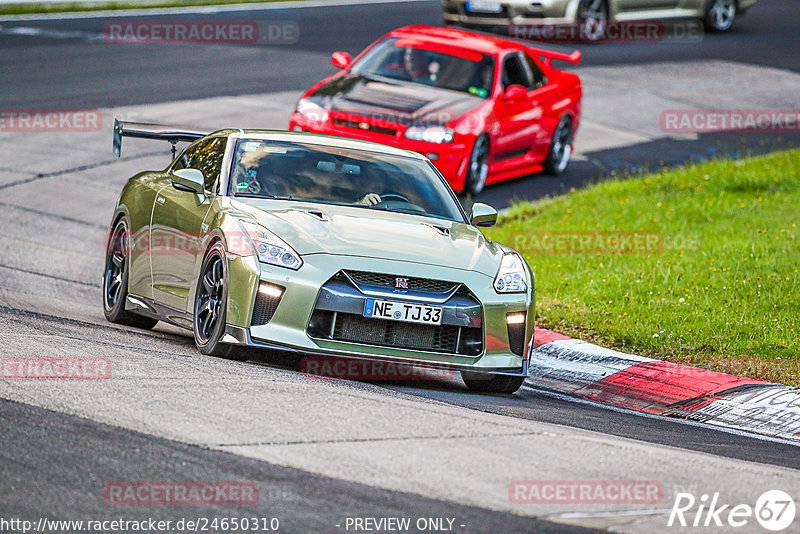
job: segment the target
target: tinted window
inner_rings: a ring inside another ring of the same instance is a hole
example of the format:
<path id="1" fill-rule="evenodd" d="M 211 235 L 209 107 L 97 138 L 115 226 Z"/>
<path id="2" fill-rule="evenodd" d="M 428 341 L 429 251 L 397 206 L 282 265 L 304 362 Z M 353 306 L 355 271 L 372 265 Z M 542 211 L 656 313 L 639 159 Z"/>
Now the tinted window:
<path id="1" fill-rule="evenodd" d="M 205 181 L 204 187 L 207 191 L 216 193 L 215 185 L 220 175 L 225 152 L 226 138 L 218 137 L 210 139 L 204 140 L 187 148 L 177 159 L 172 167 L 172 171 L 184 168 L 192 168 L 202 171 Z"/>
<path id="2" fill-rule="evenodd" d="M 434 217 L 464 222 L 463 215 L 447 184 L 429 161 L 415 158 L 327 146 L 253 139 L 241 139 L 238 143 L 234 157 L 231 179 L 233 195 L 343 205 Z"/>
<path id="3" fill-rule="evenodd" d="M 505 89 L 512 85 L 520 85 L 529 89 L 533 86 L 527 67 L 518 54 L 512 54 L 505 58 L 503 65 L 503 84 Z"/>
<path id="4" fill-rule="evenodd" d="M 530 57 L 526 52 L 523 55 L 530 71 L 533 84 L 529 89 L 536 89 L 546 84 L 547 80 L 544 74 L 534 59 Z"/>

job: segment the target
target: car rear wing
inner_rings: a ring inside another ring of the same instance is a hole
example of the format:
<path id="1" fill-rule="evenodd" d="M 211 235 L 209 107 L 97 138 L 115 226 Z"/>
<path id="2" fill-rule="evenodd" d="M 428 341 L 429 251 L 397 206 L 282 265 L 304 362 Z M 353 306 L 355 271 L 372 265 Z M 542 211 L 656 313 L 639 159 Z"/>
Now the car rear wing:
<path id="1" fill-rule="evenodd" d="M 115 118 L 113 136 L 113 152 L 118 158 L 121 154 L 122 138 L 125 137 L 166 140 L 172 144 L 172 152 L 174 158 L 176 150 L 175 145 L 179 142 L 190 142 L 206 136 L 211 132 L 190 128 L 186 128 L 148 123 L 131 122 L 127 121 L 123 122 Z"/>
<path id="2" fill-rule="evenodd" d="M 543 58 L 545 63 L 549 66 L 551 65 L 553 60 L 559 60 L 575 64 L 581 63 L 582 54 L 580 51 L 576 50 L 571 53 L 560 52 L 537 48 L 531 48 L 531 50 L 534 54 Z"/>

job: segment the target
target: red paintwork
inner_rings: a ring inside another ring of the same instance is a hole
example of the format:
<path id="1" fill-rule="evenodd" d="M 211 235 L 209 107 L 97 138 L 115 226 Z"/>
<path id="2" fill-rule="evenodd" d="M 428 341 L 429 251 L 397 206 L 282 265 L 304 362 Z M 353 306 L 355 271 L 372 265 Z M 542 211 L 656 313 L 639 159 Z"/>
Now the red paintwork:
<path id="1" fill-rule="evenodd" d="M 464 187 L 468 160 L 477 137 L 485 132 L 490 137 L 490 167 L 487 184 L 542 171 L 553 133 L 562 115 L 569 114 L 573 122 L 573 137 L 577 131 L 580 121 L 582 89 L 578 75 L 556 69 L 552 65 L 553 59 L 576 63 L 580 61 L 580 53 L 564 54 L 531 47 L 508 39 L 456 29 L 417 25 L 400 28 L 389 33 L 371 45 L 352 61 L 354 65 L 370 49 L 385 38 L 396 37 L 415 41 L 435 49 L 459 50 L 466 55 L 477 52 L 494 56 L 497 65 L 492 93 L 483 103 L 450 121 L 447 126 L 456 132 L 453 143 L 437 144 L 410 140 L 403 137 L 405 127 L 395 124 L 398 133 L 390 143 L 395 146 L 426 154 L 434 153 L 440 156 L 433 162 L 455 190 L 460 192 Z M 514 102 L 502 100 L 501 66 L 506 55 L 519 50 L 529 53 L 548 79 L 548 83 L 534 91 L 528 92 L 523 100 Z M 324 123 L 313 123 L 295 111 L 290 119 L 289 128 L 367 140 L 388 144 L 386 136 L 335 126 L 328 121 Z M 322 85 L 345 72 L 340 71 L 320 81 L 302 96 L 306 98 Z M 494 158 L 501 153 L 520 154 L 515 157 Z M 541 116 L 530 111 L 534 108 L 541 108 Z"/>

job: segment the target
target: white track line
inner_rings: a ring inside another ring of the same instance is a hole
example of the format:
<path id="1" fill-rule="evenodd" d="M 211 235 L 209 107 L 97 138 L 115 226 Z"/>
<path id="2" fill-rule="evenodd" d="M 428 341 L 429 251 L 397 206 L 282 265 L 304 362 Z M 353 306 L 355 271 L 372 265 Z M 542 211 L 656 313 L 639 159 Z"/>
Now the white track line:
<path id="1" fill-rule="evenodd" d="M 654 509 L 652 510 L 628 510 L 620 511 L 598 512 L 569 512 L 547 515 L 543 517 L 550 519 L 562 519 L 585 518 L 621 517 L 651 515 L 665 515 L 671 513 L 673 509 Z"/>
<path id="2" fill-rule="evenodd" d="M 125 9 L 117 10 L 83 11 L 76 12 L 5 15 L 0 16 L 0 22 L 15 21 L 48 20 L 66 20 L 115 17 L 113 18 L 171 15 L 196 14 L 209 14 L 261 10 L 277 10 L 318 8 L 378 4 L 393 4 L 399 1 L 408 2 L 429 2 L 430 0 L 299 0 L 258 3 L 160 8 Z"/>

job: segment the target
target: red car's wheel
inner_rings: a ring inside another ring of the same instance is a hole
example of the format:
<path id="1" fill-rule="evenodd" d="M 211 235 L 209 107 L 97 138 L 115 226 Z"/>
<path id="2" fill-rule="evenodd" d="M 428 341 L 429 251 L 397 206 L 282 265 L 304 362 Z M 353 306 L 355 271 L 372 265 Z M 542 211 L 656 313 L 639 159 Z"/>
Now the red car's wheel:
<path id="1" fill-rule="evenodd" d="M 564 116 L 561 119 L 554 133 L 545 163 L 544 169 L 548 174 L 557 175 L 563 173 L 568 166 L 572 151 L 572 122 L 569 116 Z"/>
<path id="2" fill-rule="evenodd" d="M 483 133 L 476 141 L 471 154 L 463 193 L 473 195 L 477 195 L 484 189 L 489 168 L 489 139 L 487 135 Z"/>

